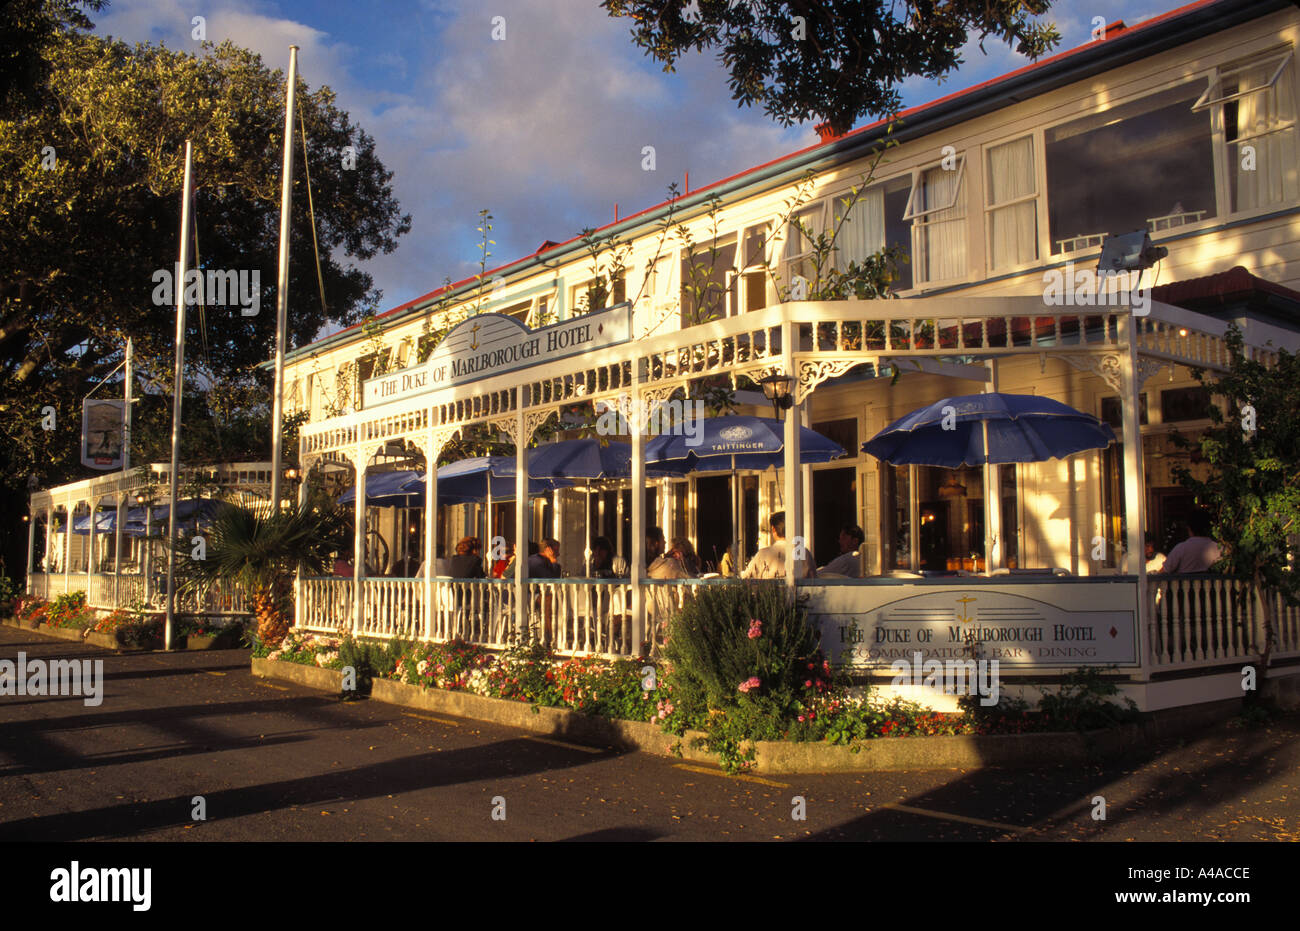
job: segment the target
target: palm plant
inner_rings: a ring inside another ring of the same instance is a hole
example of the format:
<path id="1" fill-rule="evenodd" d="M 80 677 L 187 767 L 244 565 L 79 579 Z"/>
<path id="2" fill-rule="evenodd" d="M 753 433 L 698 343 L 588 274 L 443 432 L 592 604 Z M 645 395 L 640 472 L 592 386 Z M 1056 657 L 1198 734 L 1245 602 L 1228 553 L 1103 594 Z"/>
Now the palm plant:
<path id="1" fill-rule="evenodd" d="M 205 535 L 206 551 L 202 559 L 193 558 L 189 540 L 177 541 L 177 562 L 180 578 L 179 591 L 200 595 L 217 581 L 226 580 L 246 591 L 255 611 L 258 641 L 264 644 L 278 643 L 286 636 L 292 620 L 292 580 L 294 573 L 323 574 L 332 563 L 333 554 L 346 547 L 346 517 L 323 494 L 290 509 L 263 516 L 241 506 L 226 504 L 218 511 Z"/>

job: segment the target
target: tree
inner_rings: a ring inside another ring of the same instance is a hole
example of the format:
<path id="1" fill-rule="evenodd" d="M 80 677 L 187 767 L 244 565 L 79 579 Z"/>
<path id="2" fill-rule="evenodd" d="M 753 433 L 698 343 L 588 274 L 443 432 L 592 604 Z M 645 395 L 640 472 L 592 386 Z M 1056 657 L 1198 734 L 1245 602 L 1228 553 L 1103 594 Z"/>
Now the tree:
<path id="1" fill-rule="evenodd" d="M 1260 648 L 1260 690 L 1264 688 L 1271 654 L 1276 644 L 1275 594 L 1291 605 L 1300 605 L 1300 576 L 1293 570 L 1300 552 L 1300 423 L 1300 358 L 1280 348 L 1272 367 L 1246 354 L 1241 331 L 1231 325 L 1225 338 L 1231 362 L 1227 373 L 1211 381 L 1203 370 L 1193 370 L 1198 381 L 1226 403 L 1227 416 L 1213 403 L 1208 410 L 1213 424 L 1196 442 L 1179 436 L 1174 439 L 1185 448 L 1196 444 L 1210 469 L 1206 480 L 1196 479 L 1187 468 L 1175 468 L 1175 476 L 1212 516 L 1214 535 L 1225 551 L 1219 567 L 1225 573 L 1252 586 L 1258 601 L 1265 641 Z"/>
<path id="2" fill-rule="evenodd" d="M 82 475 L 77 448 L 81 399 L 121 361 L 126 336 L 136 339 L 137 397 L 171 398 L 175 300 L 160 299 L 158 273 L 172 271 L 178 253 L 184 141 L 194 140 L 194 263 L 204 270 L 243 273 L 251 300 L 245 304 L 204 294 L 209 306 L 189 308 L 187 385 L 205 392 L 215 384 L 267 394 L 269 375 L 254 368 L 273 353 L 285 76 L 264 66 L 258 56 L 227 43 L 196 56 L 146 44 L 133 46 L 80 33 L 74 3 L 47 0 L 43 23 L 55 25 L 33 41 L 42 63 L 34 86 L 5 98 L 18 103 L 0 112 L 0 161 L 11 167 L 0 178 L 0 465 L 15 491 L 33 473 L 46 485 Z M 290 245 L 290 345 L 309 343 L 325 325 L 351 325 L 381 299 L 370 276 L 345 261 L 392 251 L 411 223 L 399 210 L 387 171 L 375 155 L 373 139 L 352 123 L 326 86 L 310 92 L 301 82 L 296 96 L 307 143 L 305 167 L 300 136 L 295 139 L 295 202 Z M 323 287 L 318 287 L 305 188 L 310 169 Z M 156 432 L 171 416 L 164 403 L 156 408 Z M 144 434 L 152 409 L 142 404 L 137 425 Z M 54 408 L 56 429 L 47 430 L 46 408 Z M 190 453 L 214 457 L 216 450 L 191 448 Z M 99 391 L 120 396 L 121 384 Z M 260 456 L 269 444 L 269 417 Z M 254 403 L 245 410 L 265 417 Z"/>
<path id="3" fill-rule="evenodd" d="M 310 575 L 324 575 L 332 566 L 333 555 L 348 546 L 347 519 L 322 493 L 313 491 L 308 501 L 295 508 L 262 517 L 245 508 L 226 503 L 214 517 L 207 538 L 205 559 L 192 559 L 189 541 L 183 537 L 175 543 L 177 565 L 180 571 L 179 591 L 199 593 L 219 580 L 229 580 L 248 593 L 258 624 L 258 640 L 265 645 L 273 645 L 284 639 L 292 620 L 292 578 L 297 571 Z"/>
<path id="4" fill-rule="evenodd" d="M 634 42 L 669 71 L 684 52 L 716 49 L 729 74 L 733 97 L 742 105 L 762 104 L 767 113 L 784 125 L 812 120 L 825 121 L 836 134 L 847 132 L 862 115 L 888 116 L 902 109 L 898 85 L 911 75 L 940 80 L 961 65 L 960 50 L 972 35 L 1015 43 L 1016 51 L 1036 59 L 1061 40 L 1055 26 L 1030 19 L 1048 11 L 1051 0 L 834 0 L 691 0 L 602 0 L 610 16 L 631 18 Z"/>

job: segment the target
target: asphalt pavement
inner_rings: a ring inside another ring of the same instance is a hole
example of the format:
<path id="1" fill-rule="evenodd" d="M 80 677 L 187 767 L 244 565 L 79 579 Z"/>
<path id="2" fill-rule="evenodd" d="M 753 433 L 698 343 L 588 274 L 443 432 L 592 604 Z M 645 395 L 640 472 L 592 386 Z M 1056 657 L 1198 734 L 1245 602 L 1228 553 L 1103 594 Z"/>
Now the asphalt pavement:
<path id="1" fill-rule="evenodd" d="M 0 696 L 0 840 L 278 841 L 605 840 L 919 840 L 1300 841 L 1300 716 L 1290 715 L 1255 729 L 1230 721 L 1190 737 L 1143 749 L 1141 759 L 1108 766 L 1035 768 L 729 777 L 711 766 L 548 739 L 501 726 L 408 710 L 368 700 L 349 702 L 301 687 L 251 677 L 247 651 L 115 654 L 6 627 L 0 629 L 0 659 L 101 659 L 105 678 L 102 704 L 89 706 L 78 696 Z M 1106 800 L 1106 820 L 1094 819 L 1097 795 Z"/>

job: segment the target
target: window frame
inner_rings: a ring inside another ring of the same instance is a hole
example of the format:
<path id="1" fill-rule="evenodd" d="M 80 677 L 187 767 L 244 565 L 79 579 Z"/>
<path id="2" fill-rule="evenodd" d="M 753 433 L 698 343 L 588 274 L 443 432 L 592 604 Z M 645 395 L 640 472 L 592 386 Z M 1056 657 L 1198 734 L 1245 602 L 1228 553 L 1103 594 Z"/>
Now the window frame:
<path id="1" fill-rule="evenodd" d="M 1277 83 L 1281 75 L 1294 56 L 1294 48 L 1288 44 L 1285 48 L 1239 59 L 1226 66 L 1216 66 L 1211 71 L 1206 89 L 1192 106 L 1192 111 L 1197 112 L 1257 93 L 1272 89 Z M 1216 89 L 1221 88 L 1225 77 L 1229 77 L 1245 70 L 1267 64 L 1275 59 L 1280 62 L 1267 83 L 1259 87 L 1225 96 L 1221 96 L 1207 99 Z"/>
<path id="2" fill-rule="evenodd" d="M 902 219 L 906 221 L 910 220 L 914 223 L 931 214 L 955 208 L 962 195 L 967 152 L 965 149 L 957 154 L 958 164 L 956 169 L 957 179 L 952 199 L 946 205 L 928 208 L 918 213 L 915 209 L 919 183 L 926 173 L 936 168 L 942 168 L 944 157 L 913 168 L 911 174 L 911 188 L 908 201 Z M 959 219 L 955 217 L 941 223 Z M 969 215 L 963 215 L 962 219 L 967 219 Z"/>
<path id="3" fill-rule="evenodd" d="M 1035 128 L 1026 133 L 1021 133 L 980 144 L 980 159 L 986 174 L 988 169 L 991 150 L 1028 138 L 1031 144 L 1033 161 L 1033 192 L 999 204 L 990 203 L 991 185 L 987 183 L 987 177 L 982 185 L 983 195 L 985 269 L 990 274 L 1004 274 L 1011 271 L 1034 268 L 1044 261 L 1044 245 L 1050 247 L 1050 240 L 1045 242 L 1046 175 L 1044 154 L 1045 138 L 1043 129 Z M 1036 234 L 1035 239 L 1035 256 L 1027 261 L 995 266 L 992 245 L 992 213 L 1030 201 L 1035 203 Z"/>
<path id="4" fill-rule="evenodd" d="M 1046 263 L 1053 264 L 1099 254 L 1102 245 L 1089 245 L 1054 253 L 1050 216 L 1051 193 L 1047 173 L 1046 134 L 1053 130 L 1079 120 L 1121 108 L 1138 101 L 1205 80 L 1211 80 L 1215 69 L 1211 67 L 1164 81 L 1157 85 L 1108 101 L 1104 106 L 1094 101 L 1091 106 L 1035 128 L 1034 134 L 1039 137 L 1039 150 L 1042 154 L 1038 169 L 1043 197 L 1039 215 L 1040 257 L 1037 264 Z M 1221 114 L 1211 118 L 1210 136 L 1213 152 L 1215 214 L 1194 222 L 1149 233 L 1153 241 L 1158 243 L 1161 236 L 1199 231 L 1226 220 L 1231 214 L 1226 196 L 1227 174 L 1220 162 L 1220 151 L 1227 151 Z"/>

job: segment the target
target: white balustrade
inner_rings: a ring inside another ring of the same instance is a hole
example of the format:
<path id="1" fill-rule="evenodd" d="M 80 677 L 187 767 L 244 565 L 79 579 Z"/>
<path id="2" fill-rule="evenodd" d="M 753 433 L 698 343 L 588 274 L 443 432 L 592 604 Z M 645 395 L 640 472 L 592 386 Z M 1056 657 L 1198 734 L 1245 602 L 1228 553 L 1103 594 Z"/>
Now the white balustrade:
<path id="1" fill-rule="evenodd" d="M 1151 668 L 1183 668 L 1232 663 L 1257 657 L 1263 650 L 1264 632 L 1259 603 L 1253 586 L 1222 575 L 1150 575 L 1147 611 L 1148 650 Z M 1276 658 L 1300 652 L 1300 610 L 1287 606 L 1277 593 L 1270 593 L 1274 610 L 1274 623 L 1277 639 L 1273 653 Z"/>
<path id="2" fill-rule="evenodd" d="M 354 583 L 351 578 L 341 577 L 303 578 L 302 589 L 302 600 L 297 606 L 295 626 L 310 631 L 333 634 L 342 626 L 350 628 L 352 621 L 353 589 Z"/>

